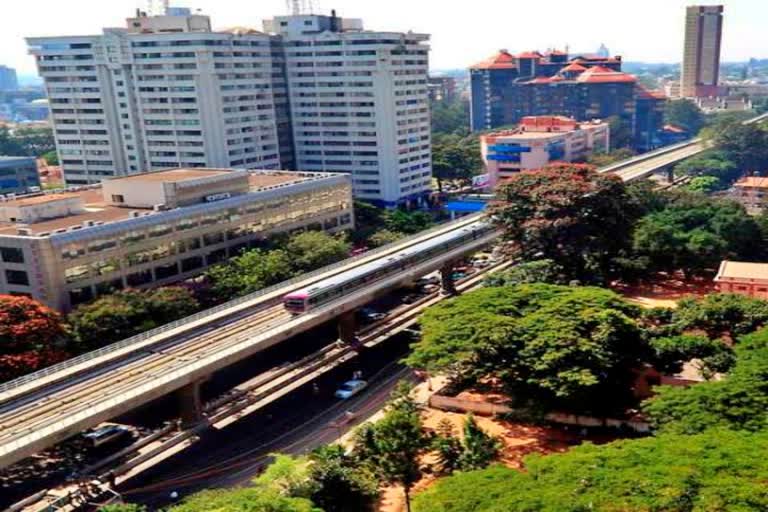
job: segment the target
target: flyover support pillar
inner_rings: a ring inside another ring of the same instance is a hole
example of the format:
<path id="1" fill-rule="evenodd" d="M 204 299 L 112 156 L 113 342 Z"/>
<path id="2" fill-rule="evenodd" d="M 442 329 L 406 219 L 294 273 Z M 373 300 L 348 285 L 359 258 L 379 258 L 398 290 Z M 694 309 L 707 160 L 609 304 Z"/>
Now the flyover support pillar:
<path id="1" fill-rule="evenodd" d="M 457 295 L 458 293 L 453 279 L 453 275 L 454 263 L 448 263 L 440 269 L 442 292 L 446 295 Z"/>
<path id="2" fill-rule="evenodd" d="M 189 428 L 201 422 L 203 418 L 203 408 L 200 390 L 203 381 L 196 381 L 178 389 L 177 394 L 180 408 L 181 428 Z"/>
<path id="3" fill-rule="evenodd" d="M 357 328 L 355 315 L 355 311 L 348 311 L 339 316 L 338 321 L 338 328 L 339 340 L 345 344 L 354 346 L 358 343 L 358 339 L 356 335 L 356 328 Z"/>
<path id="4" fill-rule="evenodd" d="M 665 171 L 667 182 L 670 184 L 674 183 L 675 178 L 674 174 L 674 170 L 673 166 L 669 166 L 663 171 Z"/>

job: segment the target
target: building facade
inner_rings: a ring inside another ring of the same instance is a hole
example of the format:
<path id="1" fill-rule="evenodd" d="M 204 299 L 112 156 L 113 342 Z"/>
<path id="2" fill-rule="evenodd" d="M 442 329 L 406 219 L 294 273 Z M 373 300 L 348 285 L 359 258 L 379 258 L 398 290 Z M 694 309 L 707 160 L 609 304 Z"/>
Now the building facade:
<path id="1" fill-rule="evenodd" d="M 41 184 L 36 162 L 35 158 L 29 157 L 16 157 L 0 156 L 0 195 L 13 194 L 22 194 L 34 191 L 39 191 Z"/>
<path id="2" fill-rule="evenodd" d="M 280 16 L 264 22 L 265 31 L 279 35 L 284 54 L 296 168 L 308 171 L 335 171 L 351 173 L 355 197 L 385 206 L 419 200 L 431 191 L 431 133 L 427 82 L 428 64 L 428 36 L 423 34 L 365 31 L 361 20 L 333 16 L 311 15 Z"/>
<path id="3" fill-rule="evenodd" d="M 430 101 L 443 101 L 452 102 L 456 97 L 456 90 L 457 86 L 455 77 L 445 76 L 430 76 L 428 79 L 428 89 Z"/>
<path id="4" fill-rule="evenodd" d="M 733 185 L 731 194 L 734 199 L 745 207 L 750 214 L 757 214 L 763 212 L 768 204 L 768 177 L 749 176 L 741 179 Z"/>
<path id="5" fill-rule="evenodd" d="M 186 14 L 175 16 L 148 16 L 140 14 L 127 20 L 125 29 L 105 29 L 103 34 L 95 36 L 29 38 L 28 42 L 46 86 L 59 156 L 67 185 L 95 184 L 106 178 L 171 167 L 202 167 L 279 169 L 283 167 L 280 157 L 273 83 L 272 41 L 268 35 L 248 32 L 212 32 L 208 16 Z"/>
<path id="6" fill-rule="evenodd" d="M 545 54 L 530 52 L 514 55 L 504 50 L 495 56 L 471 68 L 471 119 L 473 132 L 518 124 L 525 116 L 565 116 L 583 122 L 618 117 L 633 133 L 632 146 L 642 151 L 654 148 L 659 139 L 653 134 L 662 128 L 662 120 L 658 114 L 662 111 L 665 98 L 658 93 L 650 94 L 639 86 L 635 77 L 621 71 L 621 58 L 589 55 L 573 56 L 555 51 Z"/>
<path id="7" fill-rule="evenodd" d="M 684 52 L 681 73 L 681 82 L 680 93 L 682 97 L 694 97 L 719 96 L 719 72 L 724 8 L 721 4 L 713 6 L 687 6 L 686 11 L 684 45 Z"/>
<path id="8" fill-rule="evenodd" d="M 490 133 L 481 137 L 481 152 L 488 175 L 488 185 L 492 190 L 499 181 L 523 170 L 541 168 L 555 161 L 566 162 L 582 161 L 592 153 L 609 151 L 610 143 L 610 129 L 608 124 L 604 122 L 579 123 L 569 118 L 553 116 L 524 117 L 517 129 Z"/>
<path id="9" fill-rule="evenodd" d="M 768 264 L 764 263 L 756 263 L 729 261 L 725 260 L 721 264 L 714 281 L 719 292 L 737 294 L 761 299 L 768 300 Z"/>
<path id="10" fill-rule="evenodd" d="M 346 172 L 352 174 L 355 197 L 390 206 L 427 195 L 431 182 L 431 144 L 427 85 L 428 37 L 423 34 L 363 31 L 361 21 L 334 16 L 306 15 L 281 16 L 264 22 L 265 32 L 242 27 L 221 31 L 212 31 L 210 18 L 183 9 L 152 17 L 140 12 L 120 29 L 105 29 L 101 35 L 27 39 L 48 92 L 58 151 L 67 185 L 95 184 L 105 178 L 173 167 L 211 167 Z"/>
<path id="11" fill-rule="evenodd" d="M 7 66 L 0 65 L 0 92 L 6 92 L 15 91 L 19 89 L 19 87 L 16 70 Z"/>
<path id="12" fill-rule="evenodd" d="M 306 229 L 322 229 L 331 232 L 353 228 L 351 185 L 349 175 L 279 171 L 243 171 L 193 168 L 168 170 L 106 180 L 103 185 L 81 186 L 81 190 L 5 198 L 0 205 L 0 293 L 28 295 L 57 309 L 66 311 L 78 304 L 118 289 L 153 287 L 192 277 L 210 266 L 236 255 L 245 248 L 257 247 L 273 234 Z"/>

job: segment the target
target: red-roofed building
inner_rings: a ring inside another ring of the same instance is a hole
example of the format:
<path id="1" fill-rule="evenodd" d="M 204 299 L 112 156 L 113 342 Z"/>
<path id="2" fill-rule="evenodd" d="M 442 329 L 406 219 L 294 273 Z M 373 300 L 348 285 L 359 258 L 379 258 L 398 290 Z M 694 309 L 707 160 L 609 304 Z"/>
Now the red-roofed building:
<path id="1" fill-rule="evenodd" d="M 493 69 L 517 69 L 517 58 L 511 54 L 506 50 L 500 50 L 497 54 L 472 66 L 470 69 L 474 70 Z"/>

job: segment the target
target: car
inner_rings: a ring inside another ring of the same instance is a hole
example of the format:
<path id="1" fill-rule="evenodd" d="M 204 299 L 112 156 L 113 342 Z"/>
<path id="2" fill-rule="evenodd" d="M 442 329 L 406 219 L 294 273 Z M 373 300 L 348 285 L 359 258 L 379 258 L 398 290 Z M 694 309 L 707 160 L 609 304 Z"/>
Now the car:
<path id="1" fill-rule="evenodd" d="M 418 286 L 435 285 L 440 285 L 440 277 L 432 275 L 434 276 L 423 277 L 415 281 L 414 285 Z"/>
<path id="2" fill-rule="evenodd" d="M 420 292 L 426 294 L 431 294 L 436 292 L 440 290 L 440 285 L 436 284 L 427 284 L 429 285 L 425 285 L 420 288 Z"/>
<path id="3" fill-rule="evenodd" d="M 344 400 L 348 399 L 357 394 L 367 387 L 367 382 L 359 379 L 350 380 L 342 384 L 342 385 L 334 394 L 335 397 Z"/>
<path id="4" fill-rule="evenodd" d="M 412 304 L 422 299 L 424 297 L 423 296 L 416 294 L 410 294 L 406 295 L 401 299 L 402 303 L 407 304 Z"/>
<path id="5" fill-rule="evenodd" d="M 368 322 L 374 322 L 379 321 L 385 319 L 388 315 L 387 313 L 379 312 L 375 310 L 368 308 L 362 308 L 359 313 L 363 321 Z"/>
<path id="6" fill-rule="evenodd" d="M 134 433 L 130 427 L 118 424 L 107 424 L 91 430 L 83 434 L 83 436 L 93 447 L 97 447 L 120 440 L 128 439 L 128 437 L 132 438 Z"/>

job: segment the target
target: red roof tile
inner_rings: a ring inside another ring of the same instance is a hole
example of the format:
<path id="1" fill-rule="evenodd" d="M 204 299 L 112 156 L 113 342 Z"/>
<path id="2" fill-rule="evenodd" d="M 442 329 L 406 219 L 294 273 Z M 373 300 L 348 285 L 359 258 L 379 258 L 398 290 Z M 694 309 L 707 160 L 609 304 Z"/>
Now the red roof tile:
<path id="1" fill-rule="evenodd" d="M 586 70 L 588 68 L 576 62 L 573 62 L 561 69 L 560 72 L 582 72 Z"/>
<path id="2" fill-rule="evenodd" d="M 543 57 L 543 55 L 537 51 L 532 51 L 534 52 L 524 52 L 520 54 L 516 55 L 518 59 L 535 59 Z"/>
<path id="3" fill-rule="evenodd" d="M 668 99 L 666 95 L 663 91 L 657 90 L 650 90 L 641 84 L 637 84 L 638 97 L 646 99 L 654 99 L 663 100 Z"/>
<path id="4" fill-rule="evenodd" d="M 502 50 L 492 57 L 472 66 L 471 69 L 513 69 L 517 68 L 517 63 L 515 57 L 508 52 L 509 51 Z"/>
<path id="5" fill-rule="evenodd" d="M 581 74 L 576 80 L 583 83 L 636 83 L 637 81 L 635 76 L 622 72 L 618 72 L 602 66 L 594 66 L 581 73 Z"/>

